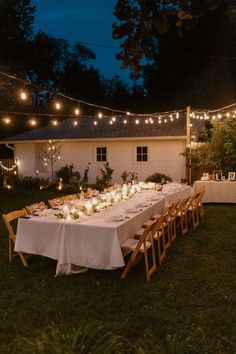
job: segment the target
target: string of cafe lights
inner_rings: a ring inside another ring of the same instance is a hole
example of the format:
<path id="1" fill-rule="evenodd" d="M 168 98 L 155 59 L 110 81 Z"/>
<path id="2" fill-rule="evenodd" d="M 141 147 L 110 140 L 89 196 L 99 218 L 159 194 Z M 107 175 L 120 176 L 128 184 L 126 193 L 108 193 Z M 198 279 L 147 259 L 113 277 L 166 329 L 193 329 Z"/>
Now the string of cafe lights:
<path id="1" fill-rule="evenodd" d="M 38 113 L 12 112 L 0 111 L 0 114 L 4 114 L 6 116 L 1 120 L 6 124 L 10 124 L 11 122 L 9 115 L 18 115 L 31 117 L 27 122 L 33 127 L 37 127 L 37 121 L 35 116 L 39 116 L 52 118 L 51 122 L 55 127 L 59 123 L 57 118 L 62 118 L 69 117 L 73 118 L 72 123 L 74 126 L 78 126 L 78 122 L 75 118 L 79 116 L 82 118 L 94 118 L 93 124 L 96 126 L 103 117 L 109 117 L 109 125 L 113 125 L 117 120 L 115 115 L 118 114 L 124 115 L 123 124 L 128 124 L 128 116 L 135 116 L 134 123 L 138 126 L 140 123 L 151 124 L 155 123 L 160 124 L 175 121 L 173 120 L 179 119 L 181 113 L 186 113 L 186 108 L 184 109 L 161 112 L 149 113 L 132 113 L 128 111 L 121 110 L 99 105 L 89 102 L 71 97 L 60 92 L 56 92 L 43 88 L 37 86 L 15 76 L 0 71 L 0 75 L 9 79 L 20 82 L 23 87 L 19 92 L 21 100 L 26 101 L 29 99 L 29 93 L 24 87 L 31 87 L 40 91 L 42 91 L 55 97 L 54 102 L 54 107 L 57 112 L 57 114 L 47 113 Z M 236 103 L 231 104 L 231 105 L 213 110 L 205 109 L 195 109 L 191 111 L 190 116 L 193 119 L 202 120 L 219 119 L 223 117 L 236 117 Z M 71 101 L 76 103 L 73 114 L 58 114 L 59 113 L 62 108 L 62 103 L 61 98 Z M 81 116 L 80 106 L 81 104 L 100 109 L 97 115 Z M 102 110 L 111 112 L 111 116 L 107 116 L 102 113 Z M 234 111 L 230 110 L 234 108 Z M 60 100 L 57 98 L 60 97 Z"/>
<path id="2" fill-rule="evenodd" d="M 60 92 L 53 92 L 47 89 L 41 88 L 33 84 L 28 83 L 24 80 L 20 79 L 15 76 L 0 72 L 0 75 L 12 80 L 18 81 L 24 88 L 19 90 L 19 96 L 22 101 L 27 101 L 30 95 L 25 88 L 27 86 L 50 94 L 58 99 L 54 100 L 54 108 L 58 113 L 62 109 L 62 105 L 61 98 L 71 101 L 76 103 L 73 114 L 66 114 L 34 113 L 16 112 L 12 112 L 0 111 L 1 114 L 8 115 L 2 119 L 5 124 L 10 124 L 11 122 L 9 115 L 13 115 L 36 116 L 34 115 L 40 116 L 51 117 L 53 118 L 51 122 L 54 126 L 58 125 L 58 120 L 54 117 L 73 117 L 73 118 L 80 116 L 80 108 L 81 104 L 100 109 L 96 116 L 81 116 L 87 118 L 91 118 L 91 117 L 95 119 L 93 123 L 94 125 L 98 125 L 99 120 L 104 117 L 102 110 L 111 112 L 111 117 L 108 116 L 110 126 L 116 122 L 116 114 L 120 114 L 126 116 L 123 120 L 123 124 L 127 124 L 128 120 L 128 116 L 135 116 L 137 117 L 134 122 L 137 125 L 141 123 L 141 117 L 143 117 L 145 124 L 154 124 L 154 118 L 157 118 L 157 121 L 160 125 L 163 121 L 165 123 L 170 122 L 174 120 L 174 118 L 178 119 L 180 113 L 186 110 L 177 110 L 162 112 L 138 114 L 127 111 L 116 109 L 110 107 L 98 105 L 93 103 L 71 97 Z M 29 124 L 34 128 L 37 124 L 37 120 L 34 118 L 29 119 Z M 74 126 L 78 125 L 78 121 L 74 119 L 73 124 Z M 58 98 L 60 96 L 60 101 Z"/>

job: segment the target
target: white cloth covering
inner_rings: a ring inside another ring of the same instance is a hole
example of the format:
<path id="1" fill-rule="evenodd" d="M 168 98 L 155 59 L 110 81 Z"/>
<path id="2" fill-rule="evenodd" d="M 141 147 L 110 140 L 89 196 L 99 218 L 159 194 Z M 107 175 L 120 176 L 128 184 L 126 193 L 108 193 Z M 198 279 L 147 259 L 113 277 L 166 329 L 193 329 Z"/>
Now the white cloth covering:
<path id="1" fill-rule="evenodd" d="M 19 219 L 16 236 L 15 251 L 45 256 L 57 260 L 56 275 L 63 274 L 70 274 L 83 271 L 87 268 L 102 269 L 112 269 L 124 266 L 124 260 L 120 245 L 127 239 L 132 237 L 138 229 L 140 229 L 144 222 L 154 214 L 162 211 L 167 206 L 176 200 L 193 194 L 193 188 L 184 186 L 171 184 L 166 186 L 162 192 L 154 191 L 150 191 L 139 193 L 129 200 L 120 202 L 112 206 L 110 210 L 98 213 L 90 217 L 69 221 L 63 220 L 58 220 L 55 215 L 55 211 L 51 209 L 46 210 L 39 216 L 33 216 L 29 219 Z M 113 221 L 114 215 L 121 215 L 123 220 Z"/>
<path id="2" fill-rule="evenodd" d="M 236 181 L 195 181 L 193 186 L 194 192 L 198 192 L 204 188 L 205 188 L 205 192 L 203 198 L 203 202 L 206 203 L 236 203 Z"/>

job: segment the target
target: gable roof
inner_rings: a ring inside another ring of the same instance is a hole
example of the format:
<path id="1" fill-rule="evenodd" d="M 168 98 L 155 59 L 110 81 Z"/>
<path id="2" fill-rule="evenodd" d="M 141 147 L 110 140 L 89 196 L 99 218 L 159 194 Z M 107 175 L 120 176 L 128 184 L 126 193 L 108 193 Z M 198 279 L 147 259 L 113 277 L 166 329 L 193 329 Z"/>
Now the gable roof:
<path id="1" fill-rule="evenodd" d="M 116 116 L 116 120 L 112 125 L 109 123 L 111 118 L 106 116 L 101 119 L 97 119 L 97 125 L 94 125 L 95 117 L 81 117 L 77 119 L 78 125 L 74 127 L 73 123 L 75 119 L 66 119 L 59 122 L 57 126 L 49 125 L 44 127 L 36 128 L 26 132 L 3 139 L 2 143 L 6 142 L 11 143 L 17 142 L 36 141 L 59 140 L 71 140 L 108 138 L 155 137 L 168 137 L 186 136 L 186 122 L 184 116 L 166 123 L 158 124 L 158 117 L 153 117 L 153 124 L 149 123 L 145 123 L 146 116 Z M 138 118 L 139 124 L 134 123 Z M 127 123 L 125 125 L 123 120 L 126 119 Z"/>

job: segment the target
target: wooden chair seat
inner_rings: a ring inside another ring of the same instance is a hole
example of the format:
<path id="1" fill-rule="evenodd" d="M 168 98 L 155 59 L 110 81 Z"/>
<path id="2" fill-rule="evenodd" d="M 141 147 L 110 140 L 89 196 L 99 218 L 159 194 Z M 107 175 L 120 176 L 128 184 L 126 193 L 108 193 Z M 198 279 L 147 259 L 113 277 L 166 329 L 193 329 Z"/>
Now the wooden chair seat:
<path id="1" fill-rule="evenodd" d="M 139 241 L 138 239 L 129 239 L 125 241 L 122 245 L 122 249 L 127 250 L 127 249 L 132 250 L 134 250 L 136 248 Z M 145 251 L 145 247 L 148 250 L 149 247 L 151 247 L 151 242 L 147 241 L 146 241 L 144 247 L 144 243 L 142 244 L 141 244 L 140 248 L 140 252 L 144 253 Z"/>

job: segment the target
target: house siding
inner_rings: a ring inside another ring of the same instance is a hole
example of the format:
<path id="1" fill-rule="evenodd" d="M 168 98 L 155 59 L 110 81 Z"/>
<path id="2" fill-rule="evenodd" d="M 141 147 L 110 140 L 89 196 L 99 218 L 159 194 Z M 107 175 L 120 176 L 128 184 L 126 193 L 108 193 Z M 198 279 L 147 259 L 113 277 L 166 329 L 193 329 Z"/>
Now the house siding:
<path id="1" fill-rule="evenodd" d="M 54 164 L 54 171 L 59 170 L 62 166 L 73 164 L 75 170 L 79 171 L 82 177 L 85 169 L 90 162 L 89 179 L 89 183 L 94 183 L 101 167 L 103 167 L 103 163 L 96 162 L 96 146 L 107 147 L 107 157 L 110 167 L 114 169 L 113 178 L 113 183 L 122 181 L 120 176 L 124 170 L 131 172 L 137 172 L 139 180 L 143 180 L 148 176 L 156 172 L 160 172 L 169 175 L 175 180 L 185 177 L 185 158 L 180 154 L 184 152 L 186 143 L 184 138 L 173 137 L 169 139 L 152 140 L 148 139 L 136 139 L 117 141 L 110 141 L 105 139 L 90 141 L 77 141 L 71 142 L 61 141 L 61 159 Z M 19 164 L 18 170 L 21 175 L 26 176 L 36 176 L 36 172 L 38 164 L 37 157 L 37 143 L 31 142 L 25 143 L 15 142 L 15 156 L 18 160 Z M 136 146 L 148 146 L 148 162 L 136 162 Z M 50 165 L 44 171 L 39 173 L 39 177 L 50 178 L 51 174 Z"/>

